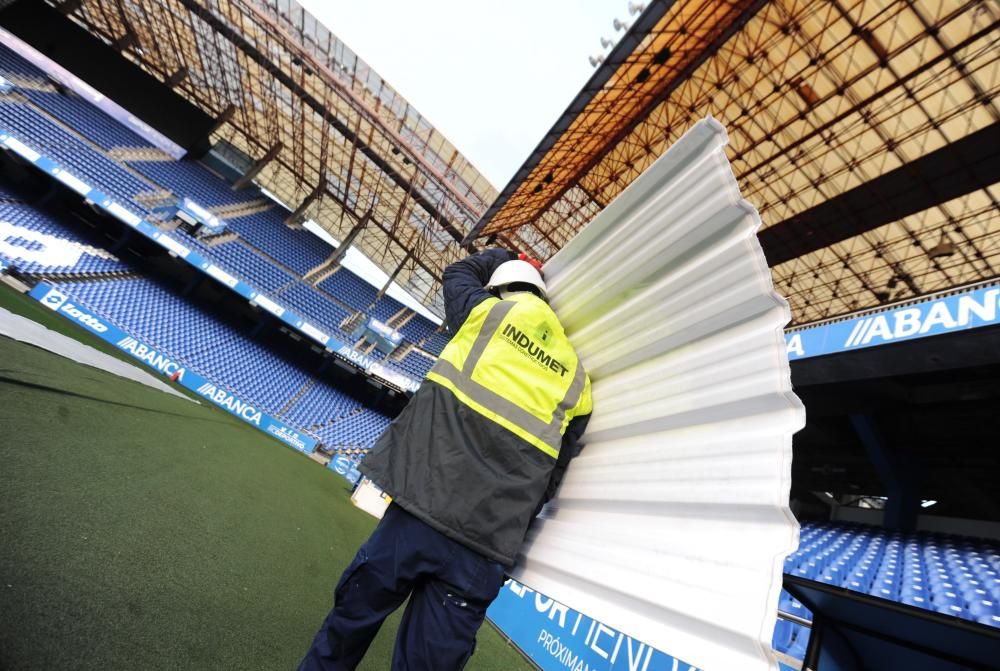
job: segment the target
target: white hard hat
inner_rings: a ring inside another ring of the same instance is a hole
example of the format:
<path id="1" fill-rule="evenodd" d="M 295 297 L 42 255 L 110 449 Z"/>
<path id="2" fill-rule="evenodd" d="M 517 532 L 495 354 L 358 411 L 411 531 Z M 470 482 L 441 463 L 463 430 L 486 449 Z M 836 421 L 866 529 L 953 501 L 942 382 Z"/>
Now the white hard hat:
<path id="1" fill-rule="evenodd" d="M 503 263 L 495 270 L 486 286 L 487 291 L 513 283 L 526 283 L 534 286 L 540 290 L 543 297 L 547 296 L 547 287 L 538 270 L 530 263 L 520 260 L 512 260 Z"/>

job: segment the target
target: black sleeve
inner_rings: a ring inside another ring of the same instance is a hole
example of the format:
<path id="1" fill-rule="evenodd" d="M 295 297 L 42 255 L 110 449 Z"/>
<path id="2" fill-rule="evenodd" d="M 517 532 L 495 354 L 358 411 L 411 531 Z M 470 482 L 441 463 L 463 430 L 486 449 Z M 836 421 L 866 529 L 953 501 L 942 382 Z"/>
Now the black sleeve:
<path id="1" fill-rule="evenodd" d="M 447 324 L 452 333 L 457 332 L 475 306 L 492 295 L 484 289 L 495 269 L 503 263 L 517 258 L 516 253 L 503 249 L 495 248 L 476 253 L 448 266 L 443 273 L 443 290 Z"/>
<path id="2" fill-rule="evenodd" d="M 583 446 L 580 441 L 585 431 L 591 415 L 587 414 L 575 417 L 570 420 L 563 438 L 558 458 L 555 466 L 550 477 L 550 481 L 546 490 L 544 501 L 546 502 L 554 496 L 560 485 L 570 461 L 579 454 Z"/>

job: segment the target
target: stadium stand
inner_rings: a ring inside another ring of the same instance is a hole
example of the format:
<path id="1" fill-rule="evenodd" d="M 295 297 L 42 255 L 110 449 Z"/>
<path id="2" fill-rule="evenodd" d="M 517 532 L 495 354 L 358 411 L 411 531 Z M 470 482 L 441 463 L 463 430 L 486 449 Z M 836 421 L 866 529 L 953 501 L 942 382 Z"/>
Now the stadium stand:
<path id="1" fill-rule="evenodd" d="M 158 349 L 242 399 L 271 414 L 283 416 L 289 424 L 319 438 L 325 446 L 369 449 L 391 419 L 374 409 L 362 407 L 361 402 L 307 373 L 300 366 L 247 336 L 237 324 L 198 306 L 148 278 L 133 278 L 93 282 L 62 282 L 58 286 L 65 294 L 112 322 L 137 339 Z M 307 390 L 296 399 L 297 393 L 308 385 Z"/>
<path id="2" fill-rule="evenodd" d="M 440 355 L 444 348 L 450 340 L 450 334 L 443 332 L 434 332 L 423 342 L 421 344 L 422 349 L 436 356 Z"/>
<path id="3" fill-rule="evenodd" d="M 64 221 L 32 206 L 0 200 L 0 249 L 18 271 L 27 274 L 84 278 L 105 274 L 123 273 L 131 271 L 130 267 L 105 250 L 94 246 L 78 233 L 78 226 L 67 225 Z"/>
<path id="4" fill-rule="evenodd" d="M 377 289 L 350 272 L 340 268 L 331 275 L 318 283 L 317 287 L 332 295 L 336 296 L 355 309 L 365 313 L 375 300 L 377 293 Z"/>
<path id="5" fill-rule="evenodd" d="M 392 419 L 375 410 L 368 408 L 362 408 L 346 419 L 322 427 L 317 430 L 316 434 L 324 445 L 334 448 L 356 448 L 365 449 L 370 448 L 381 434 L 388 426 Z"/>
<path id="6" fill-rule="evenodd" d="M 1000 628 L 1000 544 L 995 541 L 922 532 L 902 534 L 860 525 L 806 522 L 801 525 L 799 548 L 785 559 L 786 573 L 904 604 Z M 807 626 L 779 619 L 771 642 L 775 650 L 799 659 L 804 657 L 809 634 Z M 810 622 L 813 614 L 786 591 L 782 590 L 778 610 Z"/>
<path id="7" fill-rule="evenodd" d="M 390 323 L 395 316 L 401 311 L 405 311 L 405 307 L 400 302 L 389 296 L 385 295 L 377 299 L 369 310 L 369 314 L 383 323 Z"/>
<path id="8" fill-rule="evenodd" d="M 40 70 L 5 46 L 0 44 L 0 74 L 13 82 L 18 91 L 48 113 L 70 126 L 104 149 L 119 147 L 140 148 L 152 148 L 151 144 L 131 130 L 116 122 L 94 106 L 71 91 L 67 91 L 56 85 Z"/>
<path id="9" fill-rule="evenodd" d="M 233 191 L 227 183 L 196 162 L 188 160 L 132 161 L 127 164 L 158 184 L 180 196 L 186 196 L 203 206 L 210 208 L 251 202 L 260 198 L 260 194 L 255 190 Z"/>
<path id="10" fill-rule="evenodd" d="M 20 92 L 50 114 L 75 129 L 96 144 L 105 149 L 120 147 L 137 148 L 151 148 L 152 146 L 135 133 L 121 125 L 114 122 L 102 112 L 86 101 L 71 92 L 47 91 L 21 87 Z"/>
<path id="11" fill-rule="evenodd" d="M 411 350 L 403 358 L 392 362 L 402 368 L 405 373 L 418 379 L 423 379 L 433 365 L 434 361 L 428 357 Z"/>
<path id="12" fill-rule="evenodd" d="M 137 196 L 164 188 L 178 197 L 188 197 L 206 207 L 215 209 L 248 206 L 251 212 L 225 220 L 230 230 L 240 237 L 214 246 L 178 227 L 171 234 L 218 263 L 224 269 L 289 305 L 344 341 L 350 338 L 341 326 L 359 313 L 369 314 L 386 323 L 399 314 L 404 320 L 409 311 L 400 303 L 387 295 L 377 300 L 377 289 L 341 267 L 314 287 L 297 279 L 326 262 L 332 251 L 328 245 L 304 230 L 293 230 L 283 224 L 288 213 L 276 205 L 269 206 L 256 189 L 234 192 L 228 183 L 197 162 L 187 160 L 133 161 L 124 164 L 88 144 L 84 137 L 104 149 L 147 148 L 152 145 L 74 94 L 56 91 L 41 71 L 5 47 L 0 50 L 0 74 L 31 84 L 19 90 L 28 100 L 10 97 L 0 100 L 0 127 L 29 146 L 62 162 L 67 169 L 103 190 L 138 215 L 150 214 Z M 399 328 L 409 343 L 418 343 L 434 332 L 434 324 L 415 314 Z M 425 358 L 413 354 L 402 361 L 386 361 L 387 366 L 408 375 L 422 377 L 429 367 Z M 112 260 L 100 257 L 74 272 L 122 270 Z M 22 272 L 40 275 L 41 266 L 22 267 Z M 385 358 L 378 353 L 372 353 L 375 359 Z"/>
<path id="13" fill-rule="evenodd" d="M 15 137 L 26 145 L 49 156 L 78 177 L 102 190 L 128 209 L 141 216 L 148 214 L 148 210 L 138 203 L 137 196 L 150 191 L 153 187 L 127 171 L 119 164 L 88 144 L 79 137 L 26 104 L 9 98 L 0 98 L 0 131 Z"/>
<path id="14" fill-rule="evenodd" d="M 411 342 L 418 343 L 422 341 L 431 335 L 437 327 L 431 322 L 420 314 L 416 314 L 413 318 L 408 321 L 398 328 L 405 338 Z"/>
<path id="15" fill-rule="evenodd" d="M 9 79 L 27 78 L 33 81 L 44 82 L 48 81 L 47 75 L 41 70 L 26 60 L 22 58 L 6 46 L 0 44 L 0 74 Z"/>
<path id="16" fill-rule="evenodd" d="M 315 381 L 283 415 L 283 418 L 291 424 L 309 429 L 317 428 L 328 423 L 342 420 L 354 411 L 361 408 L 360 402 L 331 385 L 323 381 Z M 316 408 L 323 408 L 322 415 L 317 415 Z"/>
<path id="17" fill-rule="evenodd" d="M 435 325 L 421 315 L 412 315 L 402 303 L 389 296 L 378 297 L 379 290 L 344 268 L 337 268 L 314 287 L 300 278 L 328 261 L 333 249 L 311 233 L 285 226 L 286 210 L 269 204 L 255 188 L 234 192 L 228 183 L 201 164 L 190 160 L 132 160 L 124 163 L 101 151 L 152 147 L 149 143 L 75 94 L 58 90 L 43 72 L 7 48 L 0 46 L 0 73 L 12 80 L 25 101 L 15 96 L 0 97 L 0 130 L 10 133 L 29 146 L 54 158 L 76 175 L 94 184 L 137 214 L 148 216 L 150 212 L 137 196 L 165 190 L 215 210 L 236 208 L 236 215 L 225 219 L 228 229 L 239 237 L 214 246 L 178 227 L 171 234 L 233 274 L 303 314 L 341 340 L 351 340 L 343 325 L 361 313 L 389 323 L 395 319 L 406 341 L 438 356 L 448 338 L 435 333 Z M 413 352 L 397 361 L 373 350 L 368 354 L 396 371 L 421 378 L 434 362 Z M 99 257 L 81 272 L 121 270 L 109 259 Z M 40 274 L 40 266 L 20 268 L 27 274 Z"/>
<path id="18" fill-rule="evenodd" d="M 7 48 L 0 46 L 0 73 L 13 82 L 16 92 L 0 98 L 0 130 L 56 160 L 66 169 L 97 187 L 141 217 L 153 214 L 139 195 L 173 193 L 221 213 L 233 238 L 217 244 L 170 226 L 170 234 L 269 296 L 294 309 L 343 342 L 353 341 L 345 326 L 365 314 L 387 323 L 397 322 L 404 339 L 401 358 L 370 349 L 366 354 L 390 369 L 421 380 L 435 360 L 414 350 L 417 345 L 436 357 L 449 339 L 431 322 L 389 296 L 378 297 L 378 289 L 340 266 L 315 286 L 301 278 L 328 261 L 333 249 L 310 232 L 285 226 L 286 210 L 265 200 L 257 189 L 234 191 L 228 183 L 201 164 L 190 160 L 117 160 L 114 151 L 153 148 L 148 142 L 86 101 L 54 84 L 44 73 Z M 201 308 L 150 279 L 138 277 L 134 268 L 80 235 L 78 222 L 66 222 L 30 205 L 19 203 L 16 191 L 0 188 L 1 251 L 21 274 L 57 280 L 62 291 L 142 341 L 166 353 L 227 390 L 320 439 L 325 447 L 356 453 L 369 448 L 391 419 L 308 373 L 246 336 L 238 325 Z M 65 264 L 55 265 L 18 257 L 19 249 L 38 252 L 55 239 L 74 252 Z"/>
<path id="19" fill-rule="evenodd" d="M 296 310 L 316 321 L 318 325 L 323 327 L 336 337 L 344 341 L 351 341 L 350 336 L 341 328 L 343 323 L 353 317 L 355 313 L 342 307 L 319 292 L 312 286 L 302 282 L 297 282 L 286 287 L 276 298 Z"/>
<path id="20" fill-rule="evenodd" d="M 244 279 L 264 292 L 271 293 L 295 281 L 294 277 L 265 259 L 253 250 L 237 241 L 231 241 L 211 248 L 203 247 L 203 251 L 219 262 L 221 266 L 235 275 Z"/>
<path id="21" fill-rule="evenodd" d="M 900 534 L 869 527 L 828 524 L 803 524 L 799 549 L 786 559 L 786 572 L 882 598 L 1000 627 L 1000 545 L 991 541 L 924 533 Z"/>
<path id="22" fill-rule="evenodd" d="M 226 220 L 228 228 L 239 233 L 241 238 L 258 249 L 266 250 L 271 257 L 301 276 L 326 261 L 333 252 L 332 248 L 313 234 L 305 230 L 294 230 L 284 225 L 284 221 L 288 213 L 280 208 L 274 207 L 268 210 Z"/>

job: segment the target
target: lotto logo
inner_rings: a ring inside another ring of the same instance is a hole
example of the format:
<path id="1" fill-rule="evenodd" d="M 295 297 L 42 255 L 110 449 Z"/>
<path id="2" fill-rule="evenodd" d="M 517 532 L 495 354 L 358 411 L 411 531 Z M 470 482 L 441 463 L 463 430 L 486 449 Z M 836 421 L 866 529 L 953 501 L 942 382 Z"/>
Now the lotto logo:
<path id="1" fill-rule="evenodd" d="M 44 296 L 41 302 L 50 309 L 54 311 L 58 310 L 66 301 L 68 298 L 65 294 L 53 288 Z"/>

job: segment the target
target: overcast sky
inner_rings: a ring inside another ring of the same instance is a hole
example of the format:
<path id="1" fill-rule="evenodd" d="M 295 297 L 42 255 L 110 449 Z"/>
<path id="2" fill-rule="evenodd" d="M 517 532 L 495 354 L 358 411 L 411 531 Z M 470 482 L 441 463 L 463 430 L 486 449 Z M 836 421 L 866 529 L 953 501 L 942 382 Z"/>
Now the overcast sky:
<path id="1" fill-rule="evenodd" d="M 498 189 L 502 189 L 594 71 L 587 57 L 601 53 L 600 37 L 615 40 L 622 35 L 611 27 L 615 17 L 631 22 L 627 0 L 507 0 L 499 3 L 482 0 L 299 0 L 301 5 L 329 28 L 412 104 L 474 164 Z"/>

